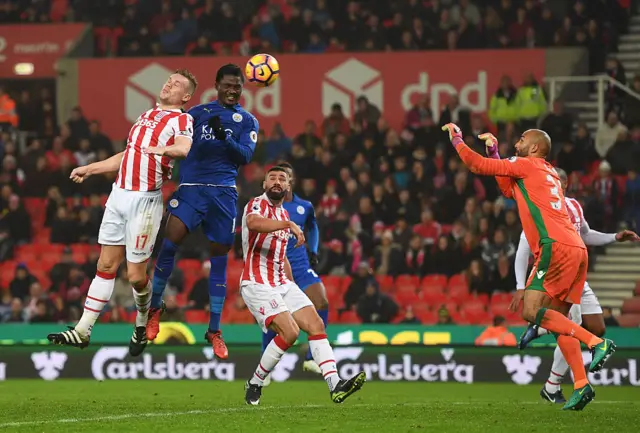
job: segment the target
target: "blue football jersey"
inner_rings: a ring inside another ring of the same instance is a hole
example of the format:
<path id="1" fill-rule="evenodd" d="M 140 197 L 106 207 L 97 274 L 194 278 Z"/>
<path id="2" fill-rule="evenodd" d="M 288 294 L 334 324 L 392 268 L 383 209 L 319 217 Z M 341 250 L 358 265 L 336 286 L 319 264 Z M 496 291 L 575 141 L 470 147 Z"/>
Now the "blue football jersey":
<path id="1" fill-rule="evenodd" d="M 298 197 L 294 194 L 292 200 L 283 202 L 283 207 L 289 214 L 290 220 L 297 224 L 304 233 L 307 241 L 306 248 L 303 247 L 295 248 L 296 243 L 295 239 L 290 239 L 287 245 L 287 257 L 293 269 L 301 268 L 305 271 L 310 268 L 307 252 L 307 248 L 312 252 L 317 254 L 319 238 L 314 207 L 311 203 Z"/>
<path id="2" fill-rule="evenodd" d="M 235 186 L 239 166 L 247 164 L 251 161 L 257 143 L 259 124 L 256 118 L 238 104 L 232 107 L 227 107 L 215 101 L 191 108 L 189 112 L 194 118 L 193 144 L 187 158 L 180 164 L 180 184 L 214 185 L 221 186 Z M 215 116 L 219 116 L 223 127 L 227 133 L 227 139 L 223 141 L 215 139 L 212 129 L 208 125 L 209 120 Z"/>

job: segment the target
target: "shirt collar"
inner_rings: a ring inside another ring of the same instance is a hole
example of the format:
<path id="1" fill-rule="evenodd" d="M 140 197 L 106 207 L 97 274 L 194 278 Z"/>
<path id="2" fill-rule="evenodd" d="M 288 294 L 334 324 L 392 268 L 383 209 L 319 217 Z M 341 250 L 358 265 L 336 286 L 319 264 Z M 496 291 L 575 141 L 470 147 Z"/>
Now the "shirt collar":
<path id="1" fill-rule="evenodd" d="M 217 104 L 220 108 L 225 109 L 230 109 L 236 112 L 241 108 L 240 104 L 236 104 L 232 106 L 227 106 L 221 103 L 217 100 L 215 100 L 214 103 Z"/>

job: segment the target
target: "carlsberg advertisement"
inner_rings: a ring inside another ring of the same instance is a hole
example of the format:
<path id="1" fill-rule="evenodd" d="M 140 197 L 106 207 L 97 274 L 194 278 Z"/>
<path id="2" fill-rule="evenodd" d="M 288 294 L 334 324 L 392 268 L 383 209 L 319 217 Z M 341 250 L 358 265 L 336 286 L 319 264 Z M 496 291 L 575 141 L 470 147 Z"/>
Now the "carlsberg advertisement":
<path id="1" fill-rule="evenodd" d="M 70 379 L 121 380 L 243 380 L 251 376 L 260 357 L 259 348 L 231 347 L 229 360 L 224 361 L 215 360 L 210 347 L 182 347 L 150 346 L 141 357 L 133 358 L 128 355 L 128 348 L 124 346 L 109 346 L 81 351 L 47 346 L 4 347 L 0 354 L 0 380 L 25 379 L 59 380 Z M 340 375 L 347 378 L 362 370 L 371 381 L 406 381 L 471 383 L 482 382 L 504 382 L 524 385 L 543 382 L 549 373 L 553 351 L 549 349 L 538 349 L 522 352 L 514 349 L 496 348 L 376 347 L 348 346 L 334 349 Z M 620 350 L 601 372 L 589 374 L 589 380 L 595 385 L 623 385 L 640 386 L 640 375 L 638 371 L 639 350 Z M 286 353 L 271 375 L 273 382 L 283 382 L 289 380 L 314 380 L 317 376 L 301 371 L 305 353 L 297 347 Z M 590 362 L 590 352 L 583 352 L 584 363 Z"/>

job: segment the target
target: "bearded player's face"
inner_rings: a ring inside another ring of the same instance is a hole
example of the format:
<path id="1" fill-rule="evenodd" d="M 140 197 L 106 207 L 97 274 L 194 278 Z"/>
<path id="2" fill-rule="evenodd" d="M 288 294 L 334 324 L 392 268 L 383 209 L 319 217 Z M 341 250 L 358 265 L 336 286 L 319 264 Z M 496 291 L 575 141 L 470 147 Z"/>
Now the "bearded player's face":
<path id="1" fill-rule="evenodd" d="M 525 157 L 529 156 L 530 152 L 531 146 L 530 140 L 527 139 L 526 133 L 520 137 L 520 138 L 515 145 L 516 155 L 516 156 L 521 157 Z"/>
<path id="2" fill-rule="evenodd" d="M 274 201 L 279 201 L 283 199 L 288 190 L 289 186 L 289 178 L 287 173 L 283 171 L 273 171 L 268 173 L 267 174 L 263 186 L 266 193 L 269 198 Z"/>

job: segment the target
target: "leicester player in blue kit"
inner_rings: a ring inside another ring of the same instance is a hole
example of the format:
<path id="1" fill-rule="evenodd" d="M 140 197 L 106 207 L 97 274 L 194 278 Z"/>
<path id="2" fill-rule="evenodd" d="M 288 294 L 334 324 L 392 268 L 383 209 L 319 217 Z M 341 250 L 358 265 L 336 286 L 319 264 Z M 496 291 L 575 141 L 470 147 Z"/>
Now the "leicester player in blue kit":
<path id="1" fill-rule="evenodd" d="M 290 180 L 291 186 L 283 202 L 283 206 L 290 216 L 291 221 L 295 222 L 305 234 L 308 248 L 295 248 L 295 242 L 289 242 L 287 248 L 287 257 L 291 266 L 293 279 L 296 284 L 311 300 L 326 328 L 328 320 L 328 302 L 324 285 L 313 268 L 318 262 L 317 256 L 319 241 L 319 232 L 313 205 L 309 202 L 298 197 L 292 192 L 295 180 L 292 165 L 286 162 L 277 164 L 286 170 Z M 310 349 L 303 364 L 303 370 L 321 374 L 321 368 L 314 362 Z M 264 351 L 276 334 L 271 330 L 263 334 L 263 342 L 262 347 Z"/>
<path id="2" fill-rule="evenodd" d="M 169 201 L 165 237 L 156 264 L 153 282 L 153 293 L 147 328 L 147 339 L 154 340 L 160 331 L 159 320 L 163 309 L 162 296 L 174 266 L 175 256 L 179 246 L 188 233 L 201 226 L 210 243 L 210 260 L 211 264 L 209 282 L 210 308 L 210 323 L 204 338 L 212 345 L 215 356 L 220 359 L 228 359 L 228 352 L 220 330 L 220 320 L 226 294 L 226 279 L 227 255 L 233 244 L 236 225 L 236 214 L 238 194 L 235 186 L 239 167 L 250 162 L 257 142 L 259 124 L 255 117 L 238 104 L 243 89 L 244 75 L 238 66 L 229 63 L 217 71 L 215 85 L 218 93 L 216 101 L 196 106 L 189 110 L 194 119 L 193 146 L 180 168 L 180 186 Z"/>

